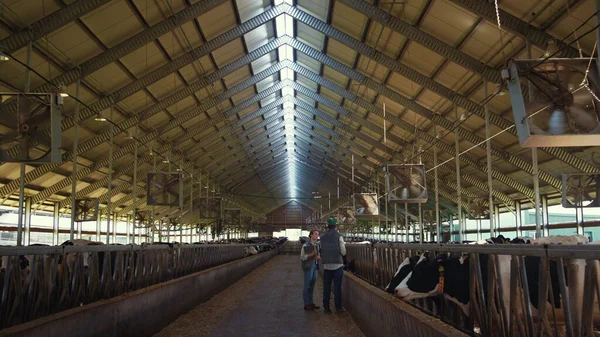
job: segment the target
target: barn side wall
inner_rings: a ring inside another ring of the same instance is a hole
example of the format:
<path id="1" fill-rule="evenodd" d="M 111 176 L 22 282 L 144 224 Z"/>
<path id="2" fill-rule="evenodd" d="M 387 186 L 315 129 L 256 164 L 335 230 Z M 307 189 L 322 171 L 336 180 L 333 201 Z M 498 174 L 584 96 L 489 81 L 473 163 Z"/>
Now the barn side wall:
<path id="1" fill-rule="evenodd" d="M 345 272 L 342 288 L 343 305 L 367 337 L 377 337 L 413 336 L 432 337 L 442 336 L 449 337 L 468 337 L 468 335 L 433 317 L 426 314 L 349 273 Z"/>
<path id="2" fill-rule="evenodd" d="M 79 337 L 147 337 L 156 333 L 180 316 L 237 281 L 276 255 L 278 251 L 274 250 L 251 257 L 235 261 L 177 279 L 155 285 L 111 299 L 99 301 L 94 303 L 69 310 L 0 331 L 0 337 L 64 337 L 68 336 Z"/>

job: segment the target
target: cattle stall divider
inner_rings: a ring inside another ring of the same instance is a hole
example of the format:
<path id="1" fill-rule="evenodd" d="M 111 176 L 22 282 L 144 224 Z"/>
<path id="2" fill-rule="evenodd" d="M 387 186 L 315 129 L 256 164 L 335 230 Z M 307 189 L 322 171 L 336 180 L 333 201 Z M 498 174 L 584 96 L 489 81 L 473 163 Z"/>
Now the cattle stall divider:
<path id="1" fill-rule="evenodd" d="M 167 244 L 162 245 L 121 245 L 0 247 L 0 257 L 2 264 L 0 271 L 0 330 L 83 305 L 118 296 L 160 283 L 175 279 L 233 261 L 244 258 L 247 254 L 245 250 L 248 244 Z M 266 244 L 253 244 L 263 250 L 271 250 L 273 246 Z"/>
<path id="2" fill-rule="evenodd" d="M 448 271 L 441 274 L 446 283 L 464 279 L 453 286 L 464 289 L 468 295 L 466 303 L 455 304 L 443 287 L 439 288 L 438 273 L 433 276 L 438 287 L 429 297 L 413 299 L 405 302 L 473 336 L 498 337 L 544 337 L 548 336 L 589 337 L 600 336 L 600 245 L 528 245 L 524 244 L 502 245 L 424 244 L 385 243 L 369 244 L 358 244 L 346 243 L 347 259 L 354 275 L 383 290 L 389 284 L 399 266 L 407 257 L 424 256 L 424 263 L 443 265 L 445 260 L 455 259 L 468 264 L 460 278 Z M 421 277 L 415 273 L 411 277 Z"/>

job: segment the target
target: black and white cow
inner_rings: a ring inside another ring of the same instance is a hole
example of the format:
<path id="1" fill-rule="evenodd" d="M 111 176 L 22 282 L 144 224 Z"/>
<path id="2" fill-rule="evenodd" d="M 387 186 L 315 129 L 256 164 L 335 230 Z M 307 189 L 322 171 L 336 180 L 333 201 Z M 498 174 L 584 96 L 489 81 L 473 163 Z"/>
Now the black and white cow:
<path id="1" fill-rule="evenodd" d="M 395 290 L 403 280 L 407 277 L 409 273 L 411 273 L 414 267 L 418 261 L 420 257 L 418 256 L 409 257 L 405 258 L 403 262 L 399 266 L 390 283 L 386 286 L 385 291 L 392 294 L 396 291 Z"/>
<path id="2" fill-rule="evenodd" d="M 469 284 L 469 265 L 466 257 L 452 258 L 446 258 L 446 254 L 430 258 L 425 254 L 421 256 L 411 272 L 405 277 L 395 289 L 394 295 L 405 300 L 411 300 L 419 298 L 423 298 L 441 294 L 446 298 L 459 306 L 468 317 L 469 313 L 469 297 L 470 293 Z"/>
<path id="3" fill-rule="evenodd" d="M 470 288 L 469 275 L 469 259 L 463 258 L 453 258 L 446 260 L 438 258 L 428 259 L 423 255 L 411 271 L 395 289 L 395 295 L 406 300 L 428 297 L 438 294 L 459 305 L 465 314 L 469 315 Z M 577 330 L 580 325 L 583 306 L 583 275 L 585 268 L 585 261 L 573 260 L 565 266 L 565 270 L 568 293 L 571 304 L 572 319 Z M 524 260 L 527 277 L 529 294 L 529 301 L 534 315 L 537 315 L 538 300 L 539 268 L 541 260 L 539 257 L 525 257 Z M 510 302 L 511 256 L 503 255 L 497 255 L 499 273 L 504 295 L 503 301 L 506 309 L 505 317 L 509 318 Z M 551 312 L 562 307 L 558 268 L 556 261 L 549 261 L 550 290 L 547 300 L 547 311 Z M 581 244 L 587 242 L 587 238 L 580 236 L 556 236 L 533 240 L 532 244 Z M 487 265 L 488 257 L 481 253 L 480 258 L 481 273 L 485 285 L 487 280 Z M 516 309 L 524 313 L 524 308 Z"/>

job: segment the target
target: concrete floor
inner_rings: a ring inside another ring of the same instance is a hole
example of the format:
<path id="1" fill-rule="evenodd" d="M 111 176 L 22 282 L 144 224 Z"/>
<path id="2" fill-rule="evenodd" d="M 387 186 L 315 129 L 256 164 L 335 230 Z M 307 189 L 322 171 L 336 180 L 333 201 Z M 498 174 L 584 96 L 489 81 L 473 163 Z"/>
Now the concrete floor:
<path id="1" fill-rule="evenodd" d="M 356 337 L 364 335 L 348 313 L 338 314 L 324 314 L 322 310 L 308 311 L 303 310 L 302 289 L 302 275 L 298 255 L 277 256 L 222 292 L 214 296 L 208 301 L 198 306 L 188 313 L 182 316 L 153 337 L 167 337 L 186 336 L 195 337 L 204 336 L 211 337 L 230 336 L 243 337 L 268 336 L 303 337 L 313 336 L 334 337 Z M 315 303 L 320 306 L 322 302 L 322 283 L 319 277 L 314 296 Z"/>

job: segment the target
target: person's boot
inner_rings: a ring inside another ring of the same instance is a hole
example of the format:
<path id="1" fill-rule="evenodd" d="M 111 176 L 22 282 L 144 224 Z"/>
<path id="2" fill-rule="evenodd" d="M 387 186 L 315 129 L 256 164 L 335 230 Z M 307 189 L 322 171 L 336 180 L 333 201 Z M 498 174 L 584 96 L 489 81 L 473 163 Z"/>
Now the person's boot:
<path id="1" fill-rule="evenodd" d="M 308 305 L 304 305 L 304 310 L 314 310 L 315 308 L 314 309 L 314 304 L 310 304 Z"/>
<path id="2" fill-rule="evenodd" d="M 314 303 L 312 304 L 311 305 L 313 310 L 315 310 L 320 309 L 320 307 L 314 304 Z"/>

